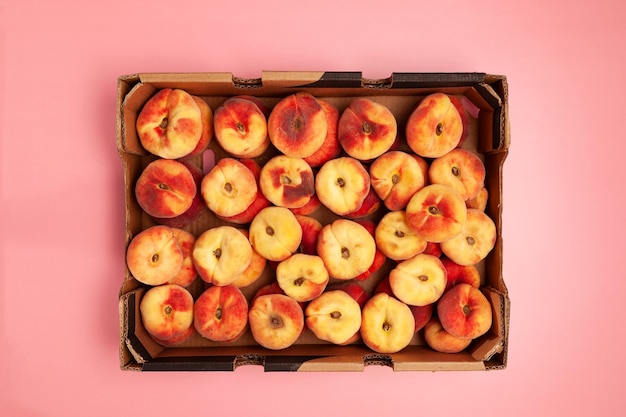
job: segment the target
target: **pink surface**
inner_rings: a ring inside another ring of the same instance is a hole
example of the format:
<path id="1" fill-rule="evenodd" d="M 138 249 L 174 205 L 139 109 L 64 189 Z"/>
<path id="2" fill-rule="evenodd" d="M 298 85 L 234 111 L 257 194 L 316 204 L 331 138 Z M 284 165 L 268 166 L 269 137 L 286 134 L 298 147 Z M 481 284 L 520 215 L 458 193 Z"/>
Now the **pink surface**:
<path id="1" fill-rule="evenodd" d="M 0 276 L 0 410 L 4 416 L 137 416 L 206 415 L 283 415 L 294 409 L 301 415 L 409 415 L 611 416 L 623 414 L 626 334 L 624 300 L 626 274 L 621 267 L 626 229 L 623 155 L 626 149 L 623 133 L 626 62 L 624 8 L 618 0 L 501 2 L 493 0 L 421 2 L 318 1 L 299 7 L 296 2 L 269 0 L 243 6 L 237 2 L 163 1 L 52 2 L 3 0 L 0 5 L 0 192 Z M 133 72 L 190 71 L 226 71 L 242 77 L 259 77 L 261 70 L 307 70 L 362 71 L 367 78 L 388 77 L 391 72 L 476 71 L 507 75 L 510 89 L 511 152 L 504 169 L 504 271 L 512 302 L 508 369 L 500 372 L 398 373 L 374 365 L 362 373 L 324 374 L 265 374 L 260 367 L 243 367 L 232 373 L 131 373 L 119 371 L 117 298 L 123 272 L 123 235 L 122 167 L 115 148 L 115 94 L 117 76 Z"/>

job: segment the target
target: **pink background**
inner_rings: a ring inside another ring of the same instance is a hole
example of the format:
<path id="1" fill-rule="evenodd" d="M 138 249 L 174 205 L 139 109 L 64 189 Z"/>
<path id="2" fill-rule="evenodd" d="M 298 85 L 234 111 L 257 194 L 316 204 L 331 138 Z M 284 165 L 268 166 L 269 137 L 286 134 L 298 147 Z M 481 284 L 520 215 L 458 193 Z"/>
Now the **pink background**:
<path id="1" fill-rule="evenodd" d="M 249 4 L 221 1 L 68 1 L 2 0 L 0 4 L 0 191 L 0 274 L 0 413 L 9 416 L 30 416 L 193 415 L 285 415 L 296 410 L 299 415 L 422 415 L 541 416 L 614 416 L 625 408 L 626 334 L 624 299 L 626 272 L 621 268 L 626 228 L 624 178 L 626 67 L 624 9 L 620 0 L 572 1 L 552 0 L 509 2 L 490 0 L 458 1 L 315 1 L 299 7 L 295 1 L 268 0 Z M 259 77 L 262 70 L 310 70 L 361 71 L 368 78 L 385 78 L 393 72 L 476 71 L 507 75 L 510 89 L 511 152 L 504 169 L 504 274 L 512 302 L 508 368 L 501 372 L 397 373 L 375 365 L 361 373 L 317 374 L 264 373 L 259 366 L 242 367 L 231 373 L 131 373 L 119 371 L 117 299 L 123 271 L 123 235 L 122 167 L 115 148 L 115 111 L 116 77 L 133 72 L 227 71 L 241 77 Z"/>

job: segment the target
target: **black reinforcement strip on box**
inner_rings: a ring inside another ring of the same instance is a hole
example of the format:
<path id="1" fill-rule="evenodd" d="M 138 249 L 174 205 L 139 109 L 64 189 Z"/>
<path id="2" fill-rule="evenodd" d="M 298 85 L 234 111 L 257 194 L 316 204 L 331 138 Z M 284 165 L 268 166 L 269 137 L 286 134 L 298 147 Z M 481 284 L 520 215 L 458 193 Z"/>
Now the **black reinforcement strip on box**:
<path id="1" fill-rule="evenodd" d="M 128 319 L 128 333 L 126 337 L 130 343 L 133 348 L 133 350 L 146 360 L 150 360 L 152 357 L 137 337 L 136 338 L 135 332 L 136 318 L 134 313 L 135 309 L 136 298 L 136 294 L 133 293 L 128 296 L 128 312 L 129 310 Z"/>
<path id="2" fill-rule="evenodd" d="M 485 73 L 409 73 L 393 72 L 392 77 L 391 89 L 410 88 L 425 88 L 448 87 L 470 86 L 484 82 Z"/>
<path id="3" fill-rule="evenodd" d="M 298 371 L 301 366 L 308 361 L 319 358 L 319 356 L 266 356 L 264 363 L 264 370 L 267 372 L 293 372 Z"/>
<path id="4" fill-rule="evenodd" d="M 143 371 L 234 371 L 235 367 L 235 356 L 214 356 L 210 357 L 178 357 L 156 358 L 143 364 Z"/>
<path id="5" fill-rule="evenodd" d="M 318 81 L 300 86 L 298 87 L 317 88 L 315 87 L 328 88 L 356 88 L 361 87 L 362 79 L 362 72 L 325 72 Z"/>

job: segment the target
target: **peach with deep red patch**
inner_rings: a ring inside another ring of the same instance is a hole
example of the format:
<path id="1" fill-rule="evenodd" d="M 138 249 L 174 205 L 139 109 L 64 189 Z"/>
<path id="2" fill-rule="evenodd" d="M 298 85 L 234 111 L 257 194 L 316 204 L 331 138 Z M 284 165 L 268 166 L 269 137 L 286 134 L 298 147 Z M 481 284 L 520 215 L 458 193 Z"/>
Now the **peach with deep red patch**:
<path id="1" fill-rule="evenodd" d="M 206 289 L 197 299 L 194 304 L 194 327 L 201 336 L 212 341 L 223 342 L 231 342 L 236 340 L 243 334 L 247 327 L 248 313 L 248 304 L 245 297 L 239 288 L 233 285 L 219 286 L 214 285 Z"/>
<path id="2" fill-rule="evenodd" d="M 169 340 L 179 336 L 186 332 L 193 323 L 193 298 L 190 292 L 184 288 L 180 286 L 172 284 L 165 284 L 149 288 L 143 295 L 140 302 L 140 312 L 143 325 L 147 332 L 152 336 L 161 340 Z"/>
<path id="3" fill-rule="evenodd" d="M 323 107 L 313 95 L 305 92 L 299 92 L 283 98 L 274 106 L 268 119 L 268 132 L 271 143 L 284 155 L 299 158 L 305 158 L 310 156 L 322 146 L 327 135 L 328 125 Z"/>

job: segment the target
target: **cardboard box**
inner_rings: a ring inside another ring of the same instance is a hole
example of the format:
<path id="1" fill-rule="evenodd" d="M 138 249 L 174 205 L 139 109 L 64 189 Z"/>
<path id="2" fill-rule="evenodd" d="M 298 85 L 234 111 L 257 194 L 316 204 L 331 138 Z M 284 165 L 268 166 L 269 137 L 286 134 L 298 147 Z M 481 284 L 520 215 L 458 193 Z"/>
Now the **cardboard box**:
<path id="1" fill-rule="evenodd" d="M 438 353 L 429 348 L 418 334 L 407 348 L 396 354 L 377 354 L 362 344 L 336 346 L 316 340 L 311 334 L 305 334 L 290 348 L 280 351 L 270 351 L 256 344 L 249 333 L 234 343 L 213 343 L 197 335 L 180 347 L 166 349 L 153 341 L 143 328 L 138 306 L 146 287 L 134 279 L 126 267 L 119 294 L 120 339 L 120 369 L 140 371 L 231 371 L 242 365 L 261 365 L 267 371 L 361 371 L 372 365 L 389 366 L 396 371 L 490 370 L 506 368 L 509 330 L 509 296 L 502 274 L 503 253 L 502 230 L 502 174 L 509 147 L 509 132 L 506 77 L 481 73 L 393 73 L 389 78 L 376 80 L 364 79 L 359 72 L 281 72 L 267 71 L 258 79 L 240 79 L 228 73 L 153 73 L 127 75 L 118 78 L 117 125 L 117 144 L 124 171 L 126 216 L 124 237 L 126 246 L 139 231 L 154 224 L 138 205 L 134 196 L 134 185 L 143 167 L 155 158 L 142 148 L 135 131 L 135 121 L 143 105 L 158 89 L 170 87 L 183 89 L 204 99 L 213 110 L 229 96 L 245 94 L 257 96 L 271 106 L 281 98 L 298 91 L 305 91 L 328 100 L 342 111 L 353 97 L 369 97 L 388 106 L 397 117 L 399 133 L 403 130 L 408 114 L 425 95 L 437 91 L 466 97 L 479 109 L 478 118 L 472 121 L 466 147 L 473 149 L 483 157 L 487 172 L 486 185 L 489 191 L 489 202 L 486 211 L 496 224 L 498 236 L 495 248 L 480 265 L 483 291 L 493 305 L 494 320 L 490 331 L 472 343 L 466 351 L 456 354 Z M 210 212 L 185 228 L 197 236 L 204 230 L 222 223 Z M 262 280 L 243 290 L 248 297 L 274 275 L 267 268 Z M 388 269 L 361 283 L 370 290 Z M 210 148 L 218 159 L 225 155 L 214 139 Z M 203 287 L 201 283 L 191 289 L 196 297 Z M 203 157 L 192 160 L 202 168 Z M 265 155 L 258 159 L 262 162 L 270 158 Z"/>

